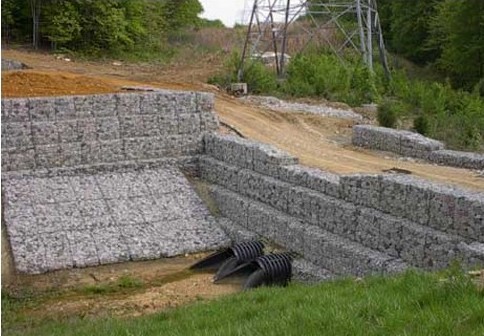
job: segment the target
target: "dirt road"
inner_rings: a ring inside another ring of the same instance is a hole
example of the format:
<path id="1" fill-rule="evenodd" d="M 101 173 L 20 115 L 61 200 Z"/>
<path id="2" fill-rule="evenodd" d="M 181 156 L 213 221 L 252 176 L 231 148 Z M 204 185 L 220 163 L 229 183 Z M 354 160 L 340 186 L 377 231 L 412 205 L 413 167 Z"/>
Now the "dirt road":
<path id="1" fill-rule="evenodd" d="M 218 69 L 219 65 L 210 66 L 202 59 L 196 64 L 171 66 L 167 67 L 148 65 L 124 65 L 118 66 L 108 63 L 78 62 L 74 61 L 68 62 L 57 59 L 51 55 L 5 50 L 1 56 L 15 59 L 23 62 L 35 69 L 29 71 L 32 75 L 41 74 L 51 78 L 48 82 L 62 79 L 62 86 L 45 91 L 34 81 L 16 78 L 17 82 L 10 79 L 8 74 L 2 74 L 2 96 L 26 96 L 86 93 L 96 93 L 96 82 L 102 92 L 111 91 L 116 92 L 124 85 L 149 85 L 166 88 L 184 90 L 198 90 L 214 92 L 216 96 L 216 110 L 221 120 L 235 127 L 249 138 L 275 145 L 300 158 L 302 164 L 342 174 L 359 172 L 378 173 L 385 169 L 398 168 L 408 170 L 417 176 L 439 182 L 462 186 L 471 189 L 484 191 L 484 179 L 473 171 L 402 160 L 388 153 L 379 153 L 354 147 L 350 143 L 352 122 L 350 121 L 305 114 L 295 114 L 272 111 L 238 100 L 203 82 Z M 86 90 L 74 83 L 88 83 L 91 87 Z"/>

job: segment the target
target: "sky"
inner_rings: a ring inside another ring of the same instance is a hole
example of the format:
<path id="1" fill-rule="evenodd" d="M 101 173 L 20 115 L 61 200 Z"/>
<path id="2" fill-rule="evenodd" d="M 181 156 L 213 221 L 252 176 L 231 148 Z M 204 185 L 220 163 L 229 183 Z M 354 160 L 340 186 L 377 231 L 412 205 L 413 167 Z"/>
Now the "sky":
<path id="1" fill-rule="evenodd" d="M 228 27 L 233 27 L 235 23 L 248 23 L 254 2 L 254 0 L 199 0 L 205 10 L 201 17 L 212 20 L 219 19 Z M 283 21 L 285 17 L 282 11 L 280 14 L 274 14 L 274 21 Z M 292 0 L 291 3 L 293 6 L 297 6 L 305 1 L 301 0 Z M 279 0 L 278 3 L 284 10 L 285 8 L 286 0 Z M 262 3 L 267 5 L 270 1 L 263 1 Z M 266 15 L 269 13 L 265 11 Z"/>
<path id="2" fill-rule="evenodd" d="M 216 19 L 220 19 L 226 26 L 231 27 L 237 22 L 240 23 L 242 22 L 245 5 L 250 12 L 251 8 L 251 4 L 253 4 L 253 0 L 200 0 L 200 2 L 203 6 L 205 11 L 201 16 L 205 18 L 213 20 Z"/>

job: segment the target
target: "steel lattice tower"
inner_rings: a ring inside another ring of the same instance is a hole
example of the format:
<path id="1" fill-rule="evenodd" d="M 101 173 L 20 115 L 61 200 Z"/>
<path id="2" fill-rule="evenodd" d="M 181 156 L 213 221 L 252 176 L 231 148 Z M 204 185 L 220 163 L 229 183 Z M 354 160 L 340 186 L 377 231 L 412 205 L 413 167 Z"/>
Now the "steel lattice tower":
<path id="1" fill-rule="evenodd" d="M 280 77 L 284 77 L 287 60 L 286 53 L 289 52 L 293 55 L 300 53 L 310 44 L 318 43 L 325 44 L 344 64 L 343 53 L 351 50 L 360 54 L 363 60 L 370 70 L 373 70 L 373 61 L 374 50 L 378 49 L 381 62 L 388 76 L 389 74 L 384 42 L 378 13 L 376 0 L 314 0 L 310 1 L 298 0 L 254 0 L 250 17 L 238 74 L 239 81 L 243 79 L 244 68 L 248 59 L 258 58 L 269 52 L 274 55 L 276 72 Z"/>

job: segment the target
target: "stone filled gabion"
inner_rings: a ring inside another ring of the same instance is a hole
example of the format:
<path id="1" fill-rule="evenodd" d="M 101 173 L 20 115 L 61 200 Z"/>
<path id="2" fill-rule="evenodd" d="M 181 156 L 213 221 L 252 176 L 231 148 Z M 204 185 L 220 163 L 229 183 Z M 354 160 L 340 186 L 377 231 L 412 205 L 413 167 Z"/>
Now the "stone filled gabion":
<path id="1" fill-rule="evenodd" d="M 400 271 L 410 266 L 432 269 L 447 267 L 452 260 L 459 260 L 465 265 L 475 265 L 484 259 L 484 194 L 446 186 L 409 176 L 356 174 L 339 176 L 300 166 L 295 158 L 281 151 L 271 151 L 266 145 L 230 136 L 211 134 L 205 137 L 206 156 L 200 158 L 200 172 L 203 179 L 212 184 L 212 195 L 223 216 L 230 220 L 223 225 L 233 235 L 243 231 L 243 236 L 249 236 L 248 231 L 269 239 L 301 255 L 311 262 L 335 274 L 363 274 Z"/>
<path id="2" fill-rule="evenodd" d="M 208 93 L 188 92 L 180 92 L 162 90 L 148 93 L 126 93 L 102 95 L 6 99 L 2 99 L 2 167 L 3 171 L 61 168 L 73 166 L 154 159 L 184 155 L 188 156 L 199 154 L 203 151 L 202 138 L 203 134 L 218 129 L 218 121 L 213 112 L 213 95 Z"/>
<path id="3" fill-rule="evenodd" d="M 7 230 L 17 270 L 21 272 L 36 273 L 71 267 L 83 267 L 132 260 L 145 260 L 219 248 L 228 244 L 228 239 L 178 168 L 171 165 L 153 169 L 113 171 L 94 174 L 71 174 L 64 176 L 28 176 L 9 178 L 2 183 L 6 205 L 4 212 Z"/>
<path id="4" fill-rule="evenodd" d="M 203 151 L 202 134 L 218 129 L 218 122 L 213 112 L 213 94 L 159 90 L 149 93 L 10 99 L 2 99 L 2 188 L 3 214 L 16 268 L 19 272 L 38 273 L 65 268 L 90 266 L 132 260 L 143 260 L 214 249 L 227 245 L 229 240 L 179 169 L 180 166 L 193 168 L 195 156 Z"/>
<path id="5" fill-rule="evenodd" d="M 369 125 L 355 125 L 353 129 L 352 143 L 357 146 L 373 149 L 392 152 L 399 155 L 418 158 L 430 161 L 439 164 L 463 168 L 474 169 L 484 169 L 484 155 L 476 153 L 464 152 L 459 151 L 445 150 L 445 145 L 441 142 L 423 136 L 419 134 L 407 131 Z"/>

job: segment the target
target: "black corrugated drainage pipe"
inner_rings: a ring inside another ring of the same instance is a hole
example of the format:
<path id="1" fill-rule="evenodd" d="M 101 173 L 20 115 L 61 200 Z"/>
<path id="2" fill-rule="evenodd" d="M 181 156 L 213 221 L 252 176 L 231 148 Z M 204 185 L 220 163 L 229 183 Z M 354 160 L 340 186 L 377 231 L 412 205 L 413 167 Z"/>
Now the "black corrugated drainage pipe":
<path id="1" fill-rule="evenodd" d="M 214 253 L 201 260 L 190 267 L 190 269 L 198 270 L 205 269 L 218 269 L 214 277 L 214 281 L 224 278 L 226 274 L 230 272 L 238 266 L 251 261 L 264 254 L 264 244 L 259 241 L 250 241 L 236 244 L 226 249 Z"/>
<path id="2" fill-rule="evenodd" d="M 244 284 L 243 289 L 246 290 L 264 285 L 269 286 L 271 285 L 286 286 L 292 278 L 292 256 L 288 253 L 275 253 L 258 257 L 252 261 L 248 262 L 237 267 L 225 274 L 224 278 L 244 275 L 248 276 Z M 214 281 L 217 282 L 222 279 L 218 279 Z"/>

